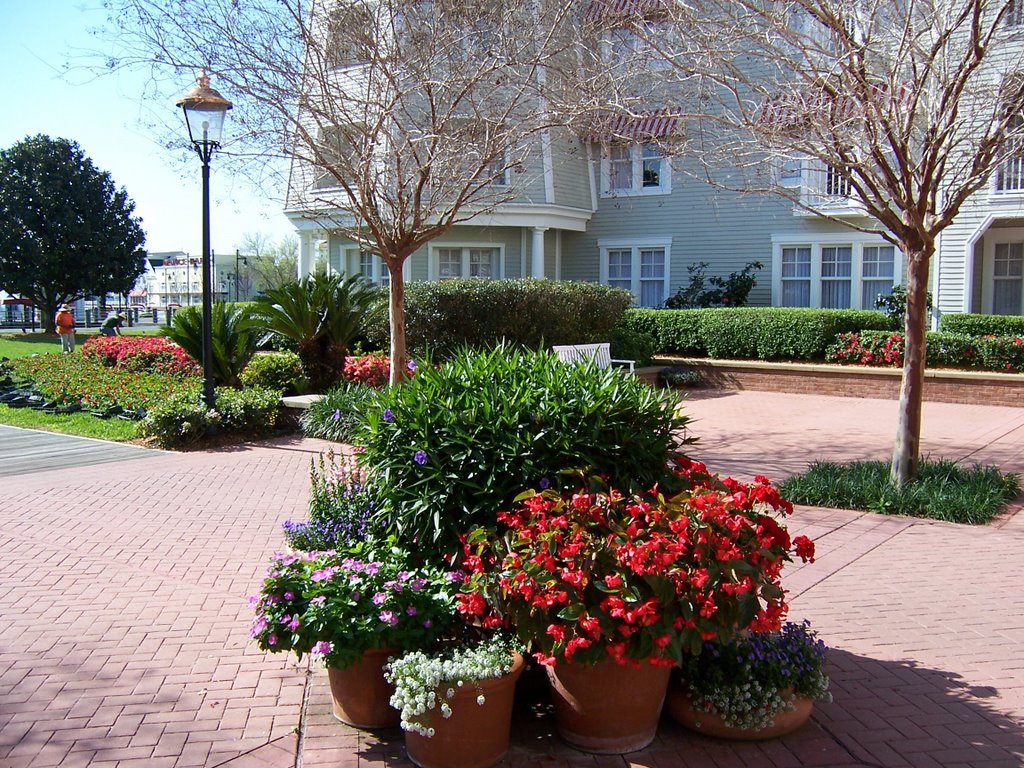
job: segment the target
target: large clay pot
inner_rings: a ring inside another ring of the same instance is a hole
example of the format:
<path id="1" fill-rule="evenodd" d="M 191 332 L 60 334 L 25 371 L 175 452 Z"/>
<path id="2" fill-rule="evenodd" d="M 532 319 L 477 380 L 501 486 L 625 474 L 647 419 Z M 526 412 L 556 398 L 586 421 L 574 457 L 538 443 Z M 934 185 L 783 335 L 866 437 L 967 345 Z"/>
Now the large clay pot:
<path id="1" fill-rule="evenodd" d="M 761 729 L 749 729 L 732 726 L 725 723 L 719 715 L 695 709 L 689 693 L 680 685 L 673 685 L 666 698 L 666 710 L 678 723 L 691 730 L 705 735 L 724 739 L 753 741 L 775 738 L 792 732 L 803 726 L 810 717 L 813 709 L 813 700 L 791 693 L 783 692 L 784 697 L 794 700 L 795 709 L 784 710 L 776 714 L 772 725 Z"/>
<path id="2" fill-rule="evenodd" d="M 390 706 L 389 700 L 395 690 L 383 677 L 383 667 L 389 656 L 396 653 L 395 649 L 386 648 L 366 650 L 360 660 L 342 669 L 327 667 L 332 697 L 333 714 L 340 721 L 359 728 L 370 729 L 397 727 L 400 721 L 399 711 Z"/>
<path id="3" fill-rule="evenodd" d="M 524 667 L 523 657 L 517 652 L 511 671 L 502 677 L 473 682 L 467 680 L 463 686 L 455 688 L 455 695 L 449 702 L 452 712 L 449 718 L 443 718 L 438 708 L 430 711 L 429 726 L 435 730 L 433 736 L 426 737 L 411 731 L 405 733 L 406 750 L 411 761 L 422 768 L 486 768 L 500 762 L 509 749 L 512 711 L 516 682 Z M 481 693 L 485 700 L 483 706 L 476 702 Z"/>
<path id="4" fill-rule="evenodd" d="M 595 664 L 559 663 L 547 668 L 558 731 L 563 740 L 575 748 L 596 754 L 622 754 L 642 749 L 651 743 L 655 736 L 671 672 L 671 667 L 653 665 L 643 660 L 637 668 L 631 663 L 620 665 L 611 659 Z"/>

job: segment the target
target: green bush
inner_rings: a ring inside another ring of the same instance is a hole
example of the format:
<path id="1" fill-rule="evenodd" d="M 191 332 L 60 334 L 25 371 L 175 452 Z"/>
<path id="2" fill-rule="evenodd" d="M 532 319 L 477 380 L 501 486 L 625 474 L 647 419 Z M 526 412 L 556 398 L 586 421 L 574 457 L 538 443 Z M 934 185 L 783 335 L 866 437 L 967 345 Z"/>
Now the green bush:
<path id="1" fill-rule="evenodd" d="M 295 352 L 281 351 L 255 354 L 240 376 L 243 387 L 259 387 L 274 390 L 282 394 L 291 394 L 302 391 L 306 386 L 299 357 Z"/>
<path id="2" fill-rule="evenodd" d="M 1006 337 L 976 337 L 960 334 L 937 332 L 927 332 L 926 337 L 926 366 L 934 368 L 978 369 L 1005 372 L 1024 372 L 1024 339 L 1018 336 Z M 827 359 L 832 362 L 888 367 L 902 367 L 904 350 L 903 335 L 897 332 L 864 331 L 860 333 L 840 334 L 827 353 Z"/>
<path id="3" fill-rule="evenodd" d="M 493 525 L 495 513 L 510 503 L 521 490 L 558 482 L 559 471 L 571 467 L 589 467 L 612 476 L 618 489 L 647 488 L 666 478 L 666 461 L 689 419 L 676 413 L 676 398 L 613 369 L 597 370 L 595 366 L 565 365 L 551 353 L 523 351 L 504 343 L 483 353 L 463 349 L 441 367 L 421 366 L 415 378 L 398 387 L 382 391 L 377 406 L 367 413 L 365 449 L 358 457 L 377 501 L 379 519 L 393 523 L 402 536 L 449 551 L 458 546 L 456 535 L 477 525 Z"/>
<path id="4" fill-rule="evenodd" d="M 405 304 L 408 352 L 418 357 L 428 353 L 440 360 L 449 357 L 462 347 L 487 348 L 502 340 L 528 348 L 539 349 L 546 346 L 610 341 L 615 327 L 632 301 L 632 295 L 624 290 L 596 284 L 520 279 L 498 280 L 480 278 L 411 283 L 406 286 Z M 368 313 L 364 330 L 371 343 L 381 348 L 389 346 L 387 315 L 378 309 Z M 368 324 L 371 318 L 375 321 L 371 328 Z"/>
<path id="5" fill-rule="evenodd" d="M 942 315 L 939 320 L 939 332 L 954 333 L 972 336 L 1024 336 L 1024 316 L 1011 316 L 957 313 Z"/>
<path id="6" fill-rule="evenodd" d="M 379 390 L 359 383 L 349 382 L 336 386 L 310 405 L 301 418 L 301 426 L 304 433 L 309 436 L 351 445 L 359 440 L 355 432 L 365 421 L 364 415 L 368 409 L 376 408 L 376 400 Z"/>
<path id="7" fill-rule="evenodd" d="M 272 430 L 276 422 L 280 406 L 280 393 L 271 389 L 253 387 L 240 390 L 225 388 L 219 389 L 216 394 L 216 409 L 219 414 L 222 428 L 246 433 L 255 436 L 265 434 Z"/>
<path id="8" fill-rule="evenodd" d="M 212 426 L 219 424 L 221 416 L 215 411 L 208 411 L 194 391 L 183 391 L 171 395 L 158 404 L 149 409 L 141 424 L 141 430 L 144 435 L 154 437 L 159 446 L 167 448 L 175 447 L 195 442 L 202 438 Z"/>
<path id="9" fill-rule="evenodd" d="M 627 312 L 626 326 L 654 336 L 657 354 L 690 355 L 705 355 L 716 358 L 778 360 L 824 360 L 826 350 L 834 341 L 837 334 L 865 329 L 884 329 L 888 327 L 886 315 L 875 311 L 766 307 L 762 308 L 727 308 L 676 310 L 652 310 L 632 309 Z"/>
<path id="10" fill-rule="evenodd" d="M 655 353 L 694 356 L 702 356 L 706 354 L 701 335 L 701 318 L 703 310 L 669 310 L 632 308 L 627 310 L 623 322 L 625 326 L 636 332 L 644 333 L 654 338 Z"/>
<path id="11" fill-rule="evenodd" d="M 212 305 L 210 332 L 212 344 L 211 350 L 212 374 L 218 386 L 241 387 L 240 375 L 255 352 L 259 335 L 252 306 L 247 303 L 216 302 Z M 172 326 L 162 328 L 161 333 L 179 345 L 201 366 L 203 362 L 203 321 L 201 307 L 193 305 L 181 308 L 174 313 Z"/>
<path id="12" fill-rule="evenodd" d="M 620 323 L 613 331 L 610 349 L 612 358 L 616 359 L 633 360 L 639 366 L 649 365 L 654 355 L 655 349 L 655 338 L 649 334 L 637 331 Z"/>

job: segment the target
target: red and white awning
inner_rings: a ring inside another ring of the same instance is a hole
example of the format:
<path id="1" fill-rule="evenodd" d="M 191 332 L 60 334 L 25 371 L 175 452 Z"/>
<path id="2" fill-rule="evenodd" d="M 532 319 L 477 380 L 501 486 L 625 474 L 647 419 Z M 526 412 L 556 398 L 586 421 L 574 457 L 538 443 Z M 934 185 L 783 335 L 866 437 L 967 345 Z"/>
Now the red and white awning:
<path id="1" fill-rule="evenodd" d="M 766 99 L 756 119 L 759 124 L 781 129 L 801 127 L 826 118 L 831 121 L 846 121 L 878 111 L 888 111 L 894 109 L 909 108 L 913 94 L 911 86 L 904 84 L 892 90 L 886 83 L 873 86 L 864 98 L 832 93 L 823 88 L 818 89 L 812 88 L 798 89 Z"/>
<path id="2" fill-rule="evenodd" d="M 679 114 L 667 108 L 631 115 L 617 115 L 609 117 L 603 124 L 584 136 L 584 141 L 592 142 L 611 141 L 642 141 L 668 137 L 676 134 L 681 126 L 682 120 Z"/>

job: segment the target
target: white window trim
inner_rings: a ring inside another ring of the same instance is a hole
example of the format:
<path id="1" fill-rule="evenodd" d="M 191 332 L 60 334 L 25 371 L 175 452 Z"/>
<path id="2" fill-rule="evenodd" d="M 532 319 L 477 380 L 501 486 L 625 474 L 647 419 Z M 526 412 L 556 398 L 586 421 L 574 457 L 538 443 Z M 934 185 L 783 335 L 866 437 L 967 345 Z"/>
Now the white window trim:
<path id="1" fill-rule="evenodd" d="M 346 244 L 341 247 L 341 267 L 338 271 L 346 275 L 362 276 L 360 258 L 361 249 L 351 244 Z M 389 273 L 383 261 L 378 258 L 376 262 L 379 271 L 371 282 L 378 287 L 383 287 L 383 276 Z M 402 265 L 403 280 L 411 280 L 411 264 L 413 257 L 409 256 Z"/>
<path id="2" fill-rule="evenodd" d="M 669 287 L 671 283 L 671 252 L 672 238 L 648 238 L 626 239 L 598 239 L 598 246 L 600 259 L 599 282 L 604 285 L 609 285 L 608 252 L 612 250 L 620 250 L 631 249 L 632 253 L 631 278 L 631 291 L 634 297 L 634 303 L 639 305 L 640 295 L 640 251 L 653 248 L 664 249 L 665 255 L 665 275 L 663 293 L 661 300 L 662 305 L 669 295 Z"/>
<path id="3" fill-rule="evenodd" d="M 505 262 L 505 247 L 504 243 L 484 242 L 432 242 L 428 247 L 428 280 L 440 280 L 440 271 L 438 249 L 462 249 L 462 277 L 469 278 L 469 249 L 496 249 L 498 253 L 495 269 L 496 273 L 487 279 L 499 279 L 504 277 L 506 271 Z"/>
<path id="4" fill-rule="evenodd" d="M 654 142 L 629 142 L 631 161 L 633 186 L 629 189 L 623 190 L 611 190 L 610 185 L 610 148 L 613 143 L 605 142 L 601 145 L 600 197 L 605 198 L 663 195 L 671 194 L 672 188 L 672 165 L 669 157 L 661 155 L 661 180 L 658 187 L 643 187 L 643 156 L 642 151 L 644 146 Z M 627 142 L 614 142 L 618 144 Z"/>
<path id="5" fill-rule="evenodd" d="M 1008 228 L 1004 229 L 990 229 L 986 232 L 982 270 L 982 312 L 986 314 L 993 314 L 994 308 L 994 283 L 995 247 L 997 243 L 1007 243 L 1024 242 L 1024 228 Z"/>
<path id="6" fill-rule="evenodd" d="M 822 247 L 852 246 L 851 281 L 851 309 L 875 309 L 875 306 L 864 307 L 860 306 L 862 298 L 863 268 L 863 251 L 865 246 L 889 246 L 893 244 L 880 237 L 851 231 L 846 233 L 825 233 L 808 236 L 808 233 L 778 234 L 772 236 L 772 277 L 771 300 L 772 306 L 782 306 L 782 248 L 787 247 L 811 247 L 810 300 L 809 307 L 821 308 Z M 893 286 L 904 284 L 905 267 L 901 251 L 895 247 Z"/>

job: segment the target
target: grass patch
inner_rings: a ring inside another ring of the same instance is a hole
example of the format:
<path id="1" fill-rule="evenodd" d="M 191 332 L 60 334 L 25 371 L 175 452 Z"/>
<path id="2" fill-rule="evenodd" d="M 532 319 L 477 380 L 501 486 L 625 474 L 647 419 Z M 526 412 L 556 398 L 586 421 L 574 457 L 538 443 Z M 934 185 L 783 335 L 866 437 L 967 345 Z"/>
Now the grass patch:
<path id="1" fill-rule="evenodd" d="M 1002 506 L 1016 498 L 1020 492 L 1019 478 L 1014 474 L 1004 475 L 994 466 L 962 466 L 951 460 L 924 460 L 920 463 L 918 478 L 900 490 L 889 484 L 890 463 L 879 461 L 862 461 L 843 464 L 822 461 L 814 462 L 805 473 L 791 477 L 780 484 L 782 495 L 794 503 L 848 509 L 863 509 L 884 514 L 896 514 L 964 524 L 985 524 L 997 516 Z"/>
<path id="2" fill-rule="evenodd" d="M 26 408 L 11 408 L 5 405 L 0 405 L 0 424 L 94 438 L 118 442 L 125 442 L 139 437 L 139 423 L 115 418 L 107 419 L 99 419 L 87 413 L 61 414 L 49 414 Z"/>
<path id="3" fill-rule="evenodd" d="M 32 333 L 12 333 L 0 334 L 0 358 L 4 357 L 13 358 L 46 353 L 61 353 L 61 342 L 55 333 L 49 334 L 38 332 Z M 122 331 L 126 335 L 145 335 L 154 336 L 159 334 L 160 327 L 148 327 L 143 329 L 133 328 Z M 99 335 L 97 329 L 93 331 L 76 333 L 76 351 L 89 337 Z"/>

